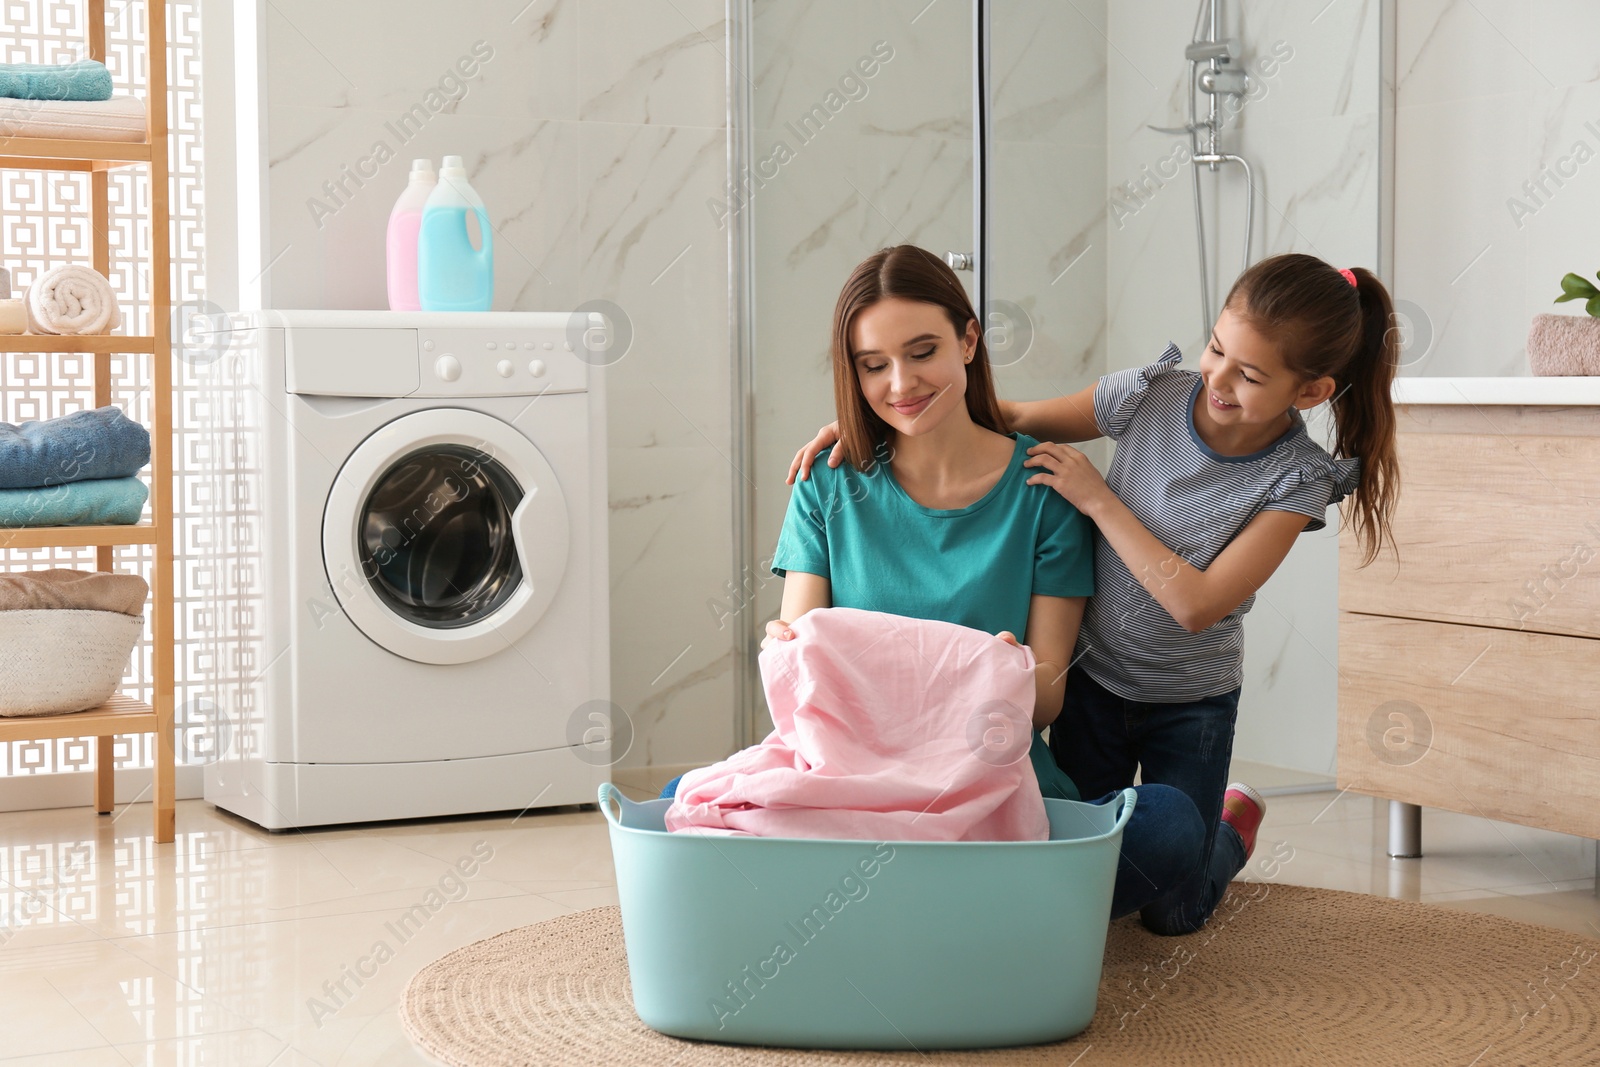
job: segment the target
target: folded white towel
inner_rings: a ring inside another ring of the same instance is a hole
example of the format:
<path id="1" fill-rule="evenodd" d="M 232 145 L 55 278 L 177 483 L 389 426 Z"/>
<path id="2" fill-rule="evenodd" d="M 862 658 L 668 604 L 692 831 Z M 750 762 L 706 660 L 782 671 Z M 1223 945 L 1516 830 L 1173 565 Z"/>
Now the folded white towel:
<path id="1" fill-rule="evenodd" d="M 18 100 L 0 99 L 0 136 L 37 137 L 136 143 L 146 141 L 147 119 L 145 100 L 137 97 L 118 95 L 106 101 Z"/>
<path id="2" fill-rule="evenodd" d="M 116 299 L 106 278 L 91 268 L 79 265 L 63 265 L 47 271 L 29 286 L 26 297 L 29 326 L 31 332 L 70 335 L 105 334 L 120 324 L 120 314 Z"/>

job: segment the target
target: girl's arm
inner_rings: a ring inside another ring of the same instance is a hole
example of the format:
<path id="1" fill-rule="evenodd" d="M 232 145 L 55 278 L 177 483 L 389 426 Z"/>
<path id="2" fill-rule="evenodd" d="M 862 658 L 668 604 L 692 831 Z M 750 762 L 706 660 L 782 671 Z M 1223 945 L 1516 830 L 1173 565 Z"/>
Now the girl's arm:
<path id="1" fill-rule="evenodd" d="M 1032 722 L 1036 731 L 1049 725 L 1058 717 L 1063 707 L 1065 682 L 1087 598 L 1032 595 L 1024 640 L 1035 656 L 1035 701 Z M 1007 632 L 1003 637 L 1015 638 Z"/>
<path id="2" fill-rule="evenodd" d="M 1034 437 L 1041 441 L 1064 442 L 1083 442 L 1103 437 L 1095 417 L 1093 400 L 1097 381 L 1074 394 L 1045 400 L 1020 402 L 1002 400 L 1001 407 L 1008 424 L 1012 430 Z"/>
<path id="3" fill-rule="evenodd" d="M 1193 566 L 1148 531 L 1128 507 L 1113 493 L 1084 454 L 1064 446 L 1042 444 L 1031 450 L 1025 465 L 1054 467 L 1034 474 L 1028 482 L 1050 484 L 1096 524 L 1102 536 L 1155 600 L 1186 630 L 1197 633 L 1222 619 L 1264 584 L 1282 562 L 1310 519 L 1306 515 L 1278 510 L 1260 511 L 1204 571 Z"/>
<path id="4" fill-rule="evenodd" d="M 829 579 L 811 573 L 789 570 L 785 577 L 779 618 L 766 623 L 766 635 L 759 646 L 764 650 L 772 640 L 790 640 L 794 636 L 788 625 L 810 610 L 831 607 L 831 584 Z"/>

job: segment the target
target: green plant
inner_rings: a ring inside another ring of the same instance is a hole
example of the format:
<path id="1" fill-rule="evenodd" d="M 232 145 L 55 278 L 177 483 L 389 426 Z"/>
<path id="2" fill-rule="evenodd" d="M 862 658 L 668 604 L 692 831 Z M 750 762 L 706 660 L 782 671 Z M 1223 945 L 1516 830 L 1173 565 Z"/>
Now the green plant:
<path id="1" fill-rule="evenodd" d="M 1574 300 L 1584 300 L 1587 314 L 1600 319 L 1600 290 L 1581 276 L 1569 272 L 1561 281 L 1562 294 L 1554 302 L 1558 303 Z"/>

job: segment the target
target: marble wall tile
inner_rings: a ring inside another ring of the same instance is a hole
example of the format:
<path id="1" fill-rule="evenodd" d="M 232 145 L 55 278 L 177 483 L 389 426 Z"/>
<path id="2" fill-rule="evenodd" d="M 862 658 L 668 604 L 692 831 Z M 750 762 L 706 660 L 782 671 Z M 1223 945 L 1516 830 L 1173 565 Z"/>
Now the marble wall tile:
<path id="1" fill-rule="evenodd" d="M 269 100 L 276 105 L 367 109 L 400 113 L 418 104 L 453 114 L 495 114 L 521 118 L 578 118 L 579 33 L 577 0 L 553 0 L 465 7 L 441 23 L 438 5 L 427 0 L 389 0 L 378 10 L 364 3 L 327 3 L 314 0 L 277 0 L 266 6 L 266 48 L 271 60 L 265 70 Z M 374 18 L 381 19 L 386 29 L 374 32 Z M 419 32 L 397 32 L 399 27 L 413 27 Z"/>
<path id="2" fill-rule="evenodd" d="M 1531 60 L 1533 20 L 1528 17 L 1530 5 L 1518 0 L 1479 0 L 1473 3 L 1459 3 L 1448 0 L 1402 0 L 1396 7 L 1396 89 L 1399 106 L 1474 100 L 1526 91 L 1547 81 Z M 1582 25 L 1572 27 L 1575 35 L 1581 34 Z"/>
<path id="3" fill-rule="evenodd" d="M 1009 338 L 1004 314 L 985 325 L 1001 392 L 1009 398 L 1029 399 L 1078 390 L 1104 373 L 1106 357 L 1105 301 L 1106 207 L 1101 190 L 1105 165 L 1103 145 L 996 141 L 990 161 L 996 195 L 992 207 L 992 294 L 1022 309 L 1021 329 L 1032 335 L 1031 344 Z"/>
<path id="4" fill-rule="evenodd" d="M 1240 708 L 1232 757 L 1334 777 L 1337 715 L 1337 612 L 1330 609 L 1337 597 L 1337 513 L 1330 508 L 1326 529 L 1302 535 L 1283 563 L 1257 593 L 1255 605 L 1244 620 L 1246 654 Z"/>
<path id="5" fill-rule="evenodd" d="M 893 136 L 923 136 L 971 142 L 972 130 L 972 59 L 973 21 L 971 4 L 915 0 L 867 0 L 859 6 L 864 38 L 873 42 L 884 41 L 895 53 L 880 79 L 860 117 L 863 133 Z"/>
<path id="6" fill-rule="evenodd" d="M 730 432 L 726 240 L 704 202 L 726 174 L 724 131 L 707 127 L 588 122 L 581 125 L 583 191 L 578 212 L 579 277 L 586 292 L 602 295 L 622 308 L 633 329 L 632 348 L 607 370 L 611 459 L 613 699 L 633 720 L 638 740 L 623 765 L 709 761 L 734 749 L 734 631 L 710 605 L 725 595 L 732 568 L 732 486 L 740 476 Z"/>
<path id="7" fill-rule="evenodd" d="M 892 57 L 886 65 L 871 55 L 874 44 L 860 0 L 784 0 L 784 2 L 753 4 L 751 34 L 753 61 L 750 73 L 753 127 L 781 132 L 787 123 L 796 123 L 815 106 L 824 102 L 829 90 L 841 93 L 835 104 L 838 112 L 818 124 L 824 128 L 840 118 L 841 126 L 860 131 L 861 98 L 862 89 L 839 83 L 853 74 L 865 89 L 865 98 L 870 98 L 885 68 L 894 66 Z M 866 58 L 863 69 L 858 70 L 855 63 Z M 790 141 L 801 139 L 790 133 Z"/>
<path id="8" fill-rule="evenodd" d="M 1375 113 L 1379 105 L 1379 0 L 1353 0 L 1325 5 L 1297 3 L 1292 0 L 1246 0 L 1241 4 L 1226 5 L 1231 14 L 1229 33 L 1240 35 L 1244 52 L 1242 64 L 1251 77 L 1261 83 L 1261 92 L 1252 95 L 1239 114 L 1240 123 L 1297 121 L 1302 119 Z"/>
<path id="9" fill-rule="evenodd" d="M 1107 2 L 1064 4 L 1050 0 L 1017 0 L 991 9 L 991 65 L 993 136 L 996 141 L 1027 141 L 1051 144 L 1080 144 L 1102 149 L 1105 141 L 1105 87 L 1107 56 L 1104 34 Z"/>
<path id="10" fill-rule="evenodd" d="M 503 120 L 484 115 L 435 115 L 419 131 L 397 129 L 389 112 L 349 108 L 271 106 L 268 111 L 268 206 L 272 247 L 265 278 L 269 304 L 278 307 L 386 308 L 387 304 L 384 245 L 388 215 L 405 184 L 411 158 L 463 154 L 470 181 L 485 200 L 495 232 L 496 308 L 530 310 L 574 305 L 584 299 L 573 283 L 577 258 L 575 221 L 579 200 L 577 123 L 527 120 L 511 135 Z"/>
<path id="11" fill-rule="evenodd" d="M 706 202 L 721 191 L 726 168 L 725 132 L 716 128 L 614 123 L 585 123 L 581 125 L 582 159 L 579 176 L 582 191 L 577 202 L 578 272 L 584 289 L 619 304 L 632 321 L 637 349 L 613 368 L 625 380 L 670 380 L 699 387 L 727 389 L 727 240 Z M 728 404 L 708 400 L 704 408 L 718 410 L 719 425 L 726 426 Z"/>
<path id="12" fill-rule="evenodd" d="M 726 50 L 723 0 L 674 0 L 669 4 L 651 0 L 609 0 L 579 4 L 578 84 L 581 95 L 578 118 L 589 121 L 722 127 L 726 125 L 724 67 Z"/>
<path id="13" fill-rule="evenodd" d="M 731 752 L 734 741 L 732 627 L 709 606 L 725 593 L 733 570 L 730 366 L 726 234 L 706 204 L 726 192 L 723 5 L 720 1 L 562 0 L 463 8 L 445 31 L 377 36 L 363 30 L 378 17 L 434 26 L 438 10 L 411 2 L 322 5 L 286 0 L 268 10 L 264 68 L 268 307 L 380 308 L 386 306 L 382 251 L 387 218 L 413 156 L 461 153 L 497 228 L 496 308 L 558 310 L 601 297 L 622 307 L 634 332 L 629 352 L 607 370 L 611 528 L 612 699 L 633 719 L 636 735 L 623 763 L 711 761 Z M 460 52 L 482 37 L 496 52 L 459 101 L 442 108 L 404 142 L 390 125 Z M 395 153 L 358 187 L 347 175 L 382 139 Z M 331 196 L 323 182 L 344 183 Z"/>

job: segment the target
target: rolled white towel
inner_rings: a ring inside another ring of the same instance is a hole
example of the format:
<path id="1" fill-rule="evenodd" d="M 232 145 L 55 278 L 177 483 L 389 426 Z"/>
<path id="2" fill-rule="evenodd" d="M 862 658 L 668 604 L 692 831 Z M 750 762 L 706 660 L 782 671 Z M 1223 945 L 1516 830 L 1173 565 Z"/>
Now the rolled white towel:
<path id="1" fill-rule="evenodd" d="M 105 334 L 120 324 L 120 314 L 115 296 L 107 279 L 92 268 L 68 264 L 48 270 L 29 286 L 25 299 L 30 331 L 37 333 L 72 335 Z"/>

